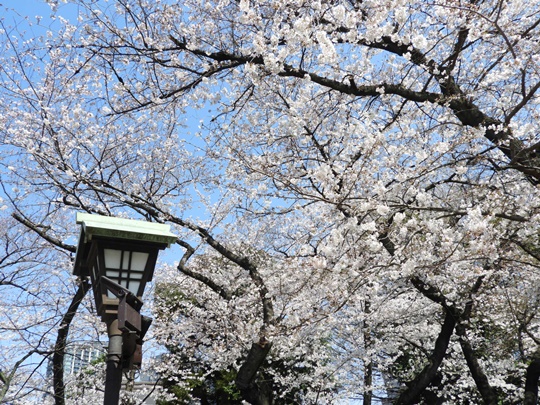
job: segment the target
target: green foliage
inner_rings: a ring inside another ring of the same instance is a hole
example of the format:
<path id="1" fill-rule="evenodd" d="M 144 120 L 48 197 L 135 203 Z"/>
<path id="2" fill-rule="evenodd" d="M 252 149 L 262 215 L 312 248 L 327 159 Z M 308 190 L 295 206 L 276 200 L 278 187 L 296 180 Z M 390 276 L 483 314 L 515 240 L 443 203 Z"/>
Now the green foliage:
<path id="1" fill-rule="evenodd" d="M 201 371 L 196 378 L 183 379 L 183 384 L 179 385 L 171 381 L 165 381 L 164 388 L 176 397 L 174 400 L 166 401 L 158 401 L 157 405 L 174 405 L 187 404 L 191 403 L 193 399 L 198 399 L 202 405 L 219 404 L 242 404 L 241 395 L 235 385 L 236 371 L 231 369 L 217 371 L 205 376 Z"/>
<path id="2" fill-rule="evenodd" d="M 161 283 L 156 288 L 155 302 L 157 317 L 166 317 L 174 313 L 178 313 L 183 314 L 184 307 L 181 303 L 188 302 L 197 306 L 197 302 L 195 298 L 186 294 L 180 289 L 169 284 Z"/>

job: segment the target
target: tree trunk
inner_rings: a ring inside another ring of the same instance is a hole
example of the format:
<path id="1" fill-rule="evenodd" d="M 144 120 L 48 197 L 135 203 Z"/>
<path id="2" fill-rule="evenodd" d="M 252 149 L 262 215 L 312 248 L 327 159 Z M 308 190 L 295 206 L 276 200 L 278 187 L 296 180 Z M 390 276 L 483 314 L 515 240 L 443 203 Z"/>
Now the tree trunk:
<path id="1" fill-rule="evenodd" d="M 372 399 L 373 393 L 372 395 L 373 372 L 373 364 L 374 363 L 370 362 L 365 365 L 364 378 L 364 386 L 363 401 L 363 405 L 371 405 L 372 403 Z"/>
<path id="2" fill-rule="evenodd" d="M 526 381 L 525 388 L 524 405 L 537 405 L 538 401 L 538 388 L 540 376 L 540 348 L 534 355 L 532 361 L 528 367 L 526 373 Z"/>
<path id="3" fill-rule="evenodd" d="M 364 319 L 363 324 L 363 331 L 365 355 L 364 366 L 364 382 L 363 401 L 363 405 L 371 405 L 373 395 L 372 391 L 373 377 L 373 363 L 368 357 L 370 354 L 370 349 L 372 346 L 371 328 L 370 328 L 368 323 Z M 370 302 L 368 298 L 365 303 L 365 311 L 366 315 L 370 313 Z"/>
<path id="4" fill-rule="evenodd" d="M 401 394 L 396 402 L 396 405 L 412 405 L 416 403 L 420 395 L 429 385 L 437 375 L 437 371 L 446 353 L 447 348 L 455 326 L 456 322 L 454 315 L 448 310 L 446 310 L 445 319 L 438 337 L 435 344 L 435 348 L 429 358 L 429 362 L 415 379 L 410 383 L 408 388 Z"/>
<path id="5" fill-rule="evenodd" d="M 267 381 L 256 381 L 257 374 L 272 346 L 271 342 L 261 339 L 258 343 L 253 343 L 245 361 L 239 370 L 236 379 L 236 384 L 241 393 L 244 400 L 253 405 L 271 405 L 273 402 L 272 387 Z"/>

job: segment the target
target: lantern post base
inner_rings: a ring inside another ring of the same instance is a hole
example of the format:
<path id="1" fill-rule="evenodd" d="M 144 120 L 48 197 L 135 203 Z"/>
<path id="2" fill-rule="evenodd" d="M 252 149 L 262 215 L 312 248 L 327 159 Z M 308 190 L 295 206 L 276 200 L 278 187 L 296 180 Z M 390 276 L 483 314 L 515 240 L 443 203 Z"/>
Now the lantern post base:
<path id="1" fill-rule="evenodd" d="M 122 333 L 118 328 L 118 319 L 107 322 L 109 340 L 106 373 L 105 390 L 104 405 L 118 405 L 122 380 L 122 371 L 123 367 L 122 362 L 122 350 L 123 338 Z"/>

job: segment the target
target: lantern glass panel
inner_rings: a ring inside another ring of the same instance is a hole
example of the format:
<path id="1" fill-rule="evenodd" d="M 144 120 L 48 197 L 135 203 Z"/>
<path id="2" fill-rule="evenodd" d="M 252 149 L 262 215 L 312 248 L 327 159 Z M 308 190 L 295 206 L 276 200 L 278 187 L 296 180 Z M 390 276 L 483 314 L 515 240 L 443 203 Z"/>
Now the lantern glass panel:
<path id="1" fill-rule="evenodd" d="M 123 251 L 122 258 L 122 269 L 124 270 L 128 270 L 130 267 L 130 251 Z"/>
<path id="2" fill-rule="evenodd" d="M 105 267 L 108 269 L 120 269 L 121 265 L 122 252 L 121 250 L 111 249 L 104 249 Z"/>
<path id="3" fill-rule="evenodd" d="M 107 268 L 105 272 L 106 277 L 119 284 L 124 288 L 128 288 L 128 281 L 129 273 L 125 271 L 115 270 L 111 270 Z M 116 298 L 116 297 L 111 291 L 107 289 L 107 296 L 110 298 Z"/>
<path id="4" fill-rule="evenodd" d="M 138 280 L 133 280 L 133 279 L 129 281 L 127 286 L 126 287 L 130 292 L 137 296 L 139 295 L 138 292 L 140 284 L 140 281 Z"/>
<path id="5" fill-rule="evenodd" d="M 121 279 L 120 275 L 120 271 L 108 270 L 106 272 L 106 276 L 112 280 L 113 280 L 116 282 L 117 282 Z"/>
<path id="6" fill-rule="evenodd" d="M 146 267 L 146 265 L 149 255 L 149 253 L 143 252 L 132 252 L 131 263 L 131 270 L 136 271 L 144 271 Z"/>
<path id="7" fill-rule="evenodd" d="M 108 278 L 116 282 L 125 287 L 125 282 L 122 280 L 120 271 L 116 270 L 112 270 L 106 269 L 105 274 Z M 107 289 L 107 296 L 113 299 L 117 297 L 111 292 L 111 291 Z"/>

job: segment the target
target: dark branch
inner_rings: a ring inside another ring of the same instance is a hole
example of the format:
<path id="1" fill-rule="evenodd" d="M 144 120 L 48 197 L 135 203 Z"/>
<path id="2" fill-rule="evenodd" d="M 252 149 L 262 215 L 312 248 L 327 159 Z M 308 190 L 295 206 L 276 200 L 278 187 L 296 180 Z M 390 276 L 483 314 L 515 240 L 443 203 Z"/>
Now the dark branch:
<path id="1" fill-rule="evenodd" d="M 74 253 L 76 252 L 76 246 L 67 244 L 58 239 L 51 236 L 41 227 L 35 224 L 28 219 L 17 213 L 13 213 L 12 216 L 13 218 L 37 234 L 44 239 L 54 245 L 61 248 Z"/>
<path id="2" fill-rule="evenodd" d="M 63 377 L 64 375 L 64 370 L 63 366 L 65 349 L 70 326 L 73 319 L 81 302 L 89 288 L 89 284 L 87 280 L 82 280 L 71 303 L 60 324 L 54 351 L 53 360 L 53 380 L 55 405 L 65 405 L 65 389 Z"/>
<path id="3" fill-rule="evenodd" d="M 191 270 L 186 266 L 187 260 L 191 257 L 194 252 L 194 249 L 188 243 L 181 241 L 176 242 L 187 250 L 186 252 L 180 261 L 178 265 L 178 269 L 184 274 L 204 284 L 219 295 L 226 300 L 231 300 L 231 294 L 223 287 L 219 285 L 209 278 L 203 275 L 204 274 L 197 273 Z"/>
<path id="4" fill-rule="evenodd" d="M 440 332 L 435 343 L 435 346 L 430 356 L 426 365 L 413 381 L 408 384 L 409 387 L 401 394 L 396 402 L 396 405 L 411 405 L 417 403 L 419 396 L 429 385 L 434 379 L 438 369 L 446 354 L 446 351 L 456 323 L 454 316 L 450 311 L 445 311 L 445 318 Z"/>

